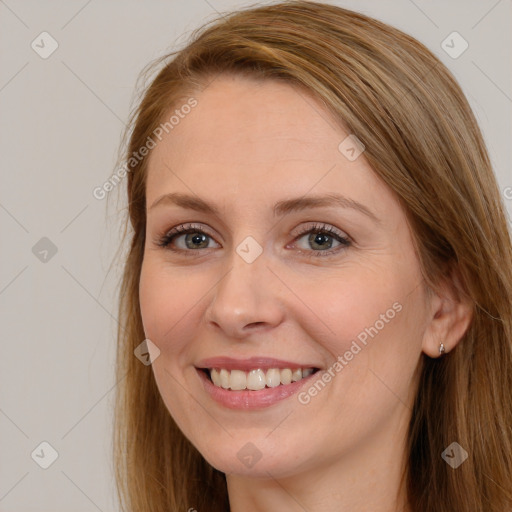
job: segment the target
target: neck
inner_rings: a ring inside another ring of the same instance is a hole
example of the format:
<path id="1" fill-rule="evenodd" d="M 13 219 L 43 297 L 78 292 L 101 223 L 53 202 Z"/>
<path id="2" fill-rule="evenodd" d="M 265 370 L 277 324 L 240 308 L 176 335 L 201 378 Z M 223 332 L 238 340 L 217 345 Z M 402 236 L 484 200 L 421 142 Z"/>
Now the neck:
<path id="1" fill-rule="evenodd" d="M 321 464 L 313 465 L 291 476 L 277 477 L 277 470 L 270 469 L 266 472 L 268 477 L 254 478 L 246 475 L 226 474 L 231 512 L 266 512 L 270 510 L 292 512 L 323 512 L 327 510 L 347 512 L 359 512 L 364 509 L 374 512 L 410 512 L 405 496 L 402 479 L 405 457 L 406 424 L 402 424 L 399 429 L 395 423 L 395 429 L 390 439 L 390 432 L 375 437 L 373 442 L 353 448 L 342 456 L 338 454 L 330 459 L 322 459 Z"/>

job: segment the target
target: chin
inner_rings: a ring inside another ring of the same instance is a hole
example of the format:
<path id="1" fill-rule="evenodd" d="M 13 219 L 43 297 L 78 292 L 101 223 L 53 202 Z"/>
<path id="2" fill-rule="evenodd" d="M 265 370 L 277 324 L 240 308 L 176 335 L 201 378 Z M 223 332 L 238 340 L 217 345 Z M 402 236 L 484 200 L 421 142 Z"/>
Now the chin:
<path id="1" fill-rule="evenodd" d="M 286 448 L 281 442 L 273 443 L 264 439 L 254 442 L 248 439 L 238 441 L 234 440 L 231 447 L 226 450 L 212 450 L 210 445 L 208 449 L 201 452 L 206 461 L 217 470 L 230 475 L 250 476 L 252 478 L 284 478 L 296 474 L 303 466 L 307 465 L 306 461 L 290 456 L 299 449 Z M 241 445 L 237 450 L 232 447 Z M 301 459 L 304 459 L 305 454 L 301 454 Z"/>

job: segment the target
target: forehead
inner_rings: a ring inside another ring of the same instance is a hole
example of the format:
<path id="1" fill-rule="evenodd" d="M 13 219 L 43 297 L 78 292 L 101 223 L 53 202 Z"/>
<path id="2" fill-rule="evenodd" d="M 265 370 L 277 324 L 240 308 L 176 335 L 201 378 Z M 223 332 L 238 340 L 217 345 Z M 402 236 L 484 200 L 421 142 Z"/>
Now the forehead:
<path id="1" fill-rule="evenodd" d="M 242 158 L 234 145 L 238 143 L 243 144 L 246 149 L 253 147 L 261 150 L 262 142 L 270 153 L 278 148 L 296 152 L 302 156 L 313 155 L 315 147 L 321 144 L 328 146 L 331 141 L 325 139 L 329 131 L 337 139 L 343 132 L 316 99 L 294 86 L 277 80 L 253 80 L 249 78 L 229 75 L 216 77 L 205 90 L 196 95 L 197 106 L 172 130 L 172 134 L 179 138 L 176 143 L 187 147 L 193 154 L 183 156 L 198 158 L 217 159 L 228 154 Z M 257 155 L 245 155 L 252 158 Z M 272 156 L 280 157 L 278 153 Z"/>
<path id="2" fill-rule="evenodd" d="M 350 161 L 339 151 L 339 145 L 349 134 L 331 115 L 319 101 L 301 89 L 277 80 L 253 80 L 244 76 L 218 76 L 205 90 L 193 95 L 197 103 L 152 150 L 147 181 L 147 201 L 150 205 L 155 197 L 165 192 L 201 187 L 200 195 L 224 194 L 228 189 L 247 195 L 275 196 L 304 194 L 314 187 L 316 192 L 338 190 L 361 196 L 373 191 L 377 194 L 381 185 L 363 155 L 354 161 Z"/>

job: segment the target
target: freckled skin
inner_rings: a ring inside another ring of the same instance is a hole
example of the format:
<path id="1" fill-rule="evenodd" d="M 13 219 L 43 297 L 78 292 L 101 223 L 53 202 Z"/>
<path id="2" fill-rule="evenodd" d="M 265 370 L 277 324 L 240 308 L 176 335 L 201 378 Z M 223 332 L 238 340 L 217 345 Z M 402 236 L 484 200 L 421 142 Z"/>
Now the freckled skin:
<path id="1" fill-rule="evenodd" d="M 370 510 L 377 512 L 394 510 L 404 440 L 415 390 L 414 372 L 424 347 L 432 314 L 404 213 L 390 190 L 378 179 L 363 156 L 351 163 L 337 149 L 347 135 L 314 99 L 284 83 L 223 76 L 214 81 L 205 91 L 194 95 L 199 104 L 152 150 L 147 185 L 147 208 L 162 194 L 173 192 L 196 195 L 220 208 L 218 217 L 168 205 L 150 210 L 140 286 L 141 311 L 146 335 L 162 352 L 152 367 L 165 404 L 183 432 L 213 466 L 227 474 L 232 510 L 302 510 L 297 501 L 310 510 Z M 265 356 L 315 364 L 327 369 L 346 352 L 360 333 L 380 320 L 384 326 L 336 376 L 305 406 L 295 396 L 258 411 L 229 410 L 216 403 L 206 394 L 193 365 L 203 358 L 225 355 L 237 357 Z M 378 224 L 355 210 L 337 207 L 309 209 L 273 218 L 272 207 L 279 200 L 337 193 L 362 203 L 380 219 Z M 350 247 L 340 247 L 333 237 L 331 246 L 340 250 L 328 256 L 312 256 L 321 249 L 309 242 L 307 234 L 296 240 L 296 232 L 312 222 L 325 224 L 353 241 Z M 160 247 L 154 241 L 173 227 L 189 222 L 202 226 L 209 235 L 206 249 L 196 249 L 183 235 L 173 242 L 183 253 Z M 263 253 L 250 265 L 236 253 L 236 247 L 249 235 L 261 245 Z M 253 467 L 244 466 L 236 455 L 250 441 L 263 455 Z M 381 318 L 397 301 L 403 308 L 387 322 Z"/>

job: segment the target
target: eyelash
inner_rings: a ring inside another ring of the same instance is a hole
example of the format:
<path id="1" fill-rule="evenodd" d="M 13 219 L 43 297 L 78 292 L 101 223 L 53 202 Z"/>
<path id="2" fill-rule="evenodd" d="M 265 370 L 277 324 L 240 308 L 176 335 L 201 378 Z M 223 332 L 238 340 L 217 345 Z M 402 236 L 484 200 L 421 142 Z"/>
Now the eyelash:
<path id="1" fill-rule="evenodd" d="M 317 257 L 326 257 L 338 252 L 352 245 L 352 241 L 347 237 L 343 235 L 330 225 L 319 223 L 312 223 L 306 227 L 302 228 L 300 232 L 295 236 L 294 243 L 308 233 L 322 234 L 326 234 L 335 239 L 341 244 L 337 248 L 321 251 L 317 251 L 311 250 L 310 256 Z M 171 243 L 179 236 L 191 233 L 203 234 L 211 238 L 214 238 L 210 235 L 199 226 L 194 224 L 184 224 L 176 227 L 167 232 L 162 236 L 158 238 L 155 242 L 158 246 L 178 253 L 189 252 L 193 252 L 198 251 L 193 249 L 177 249 L 172 247 Z"/>

